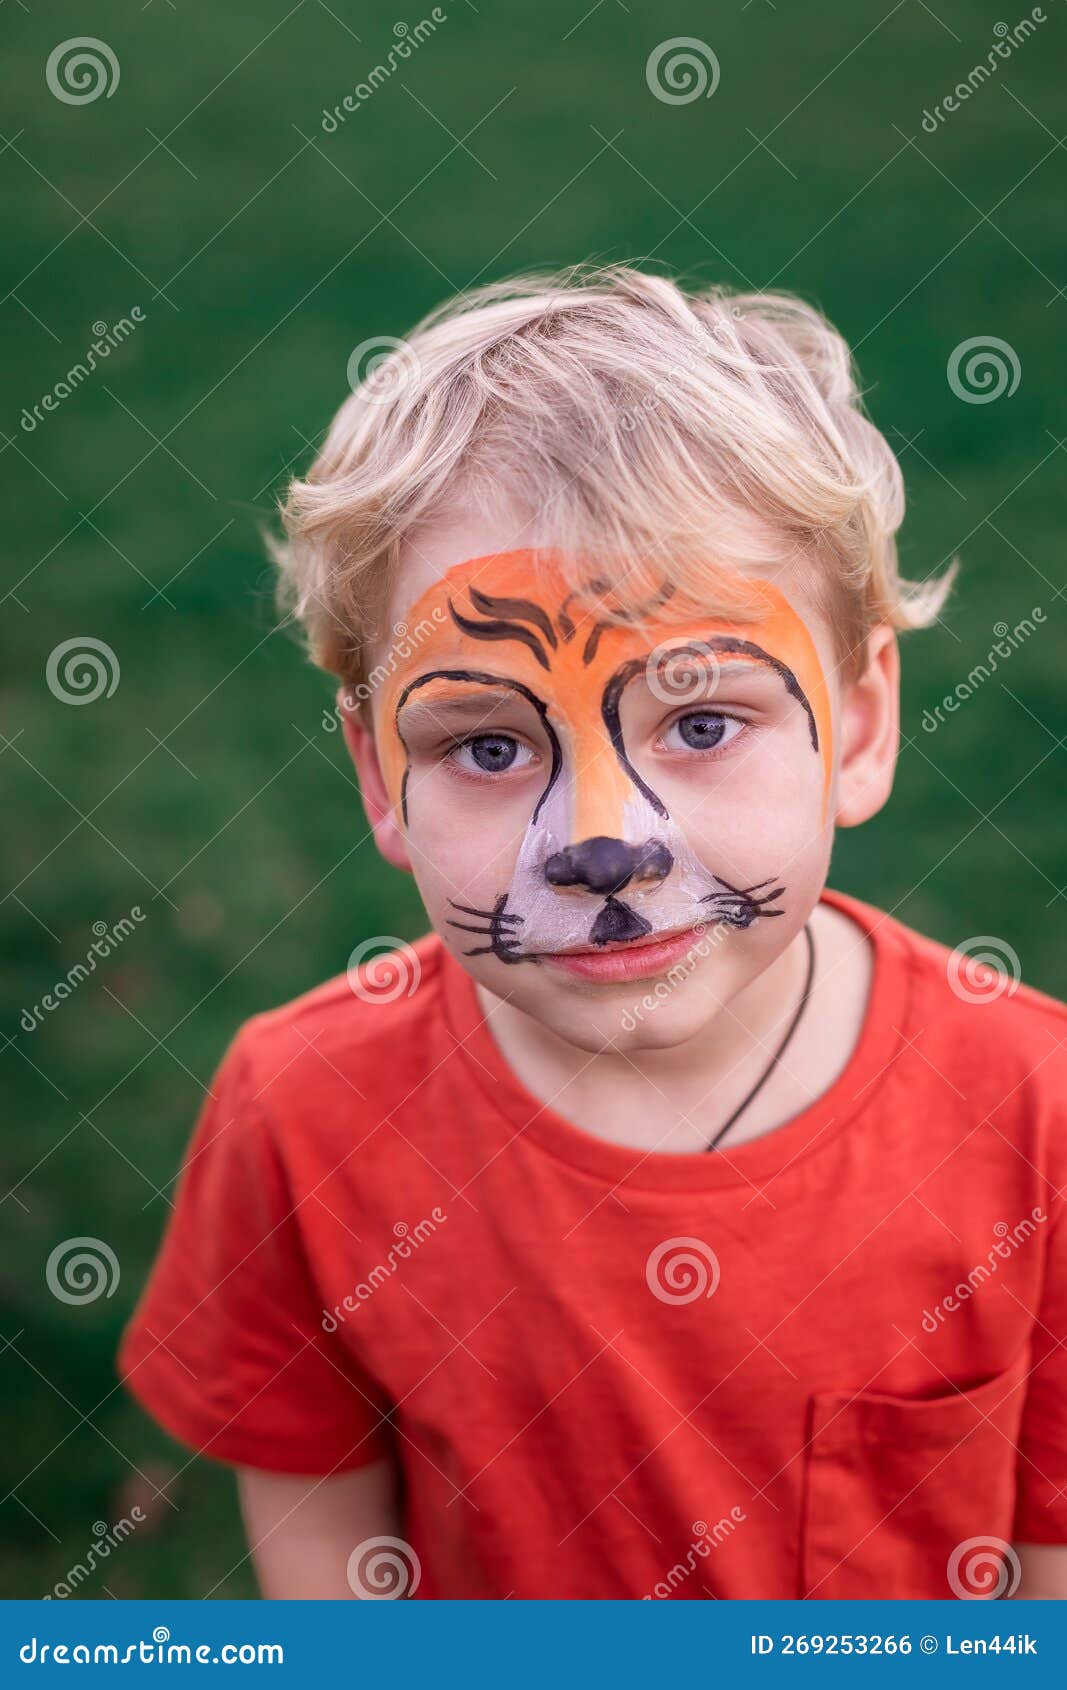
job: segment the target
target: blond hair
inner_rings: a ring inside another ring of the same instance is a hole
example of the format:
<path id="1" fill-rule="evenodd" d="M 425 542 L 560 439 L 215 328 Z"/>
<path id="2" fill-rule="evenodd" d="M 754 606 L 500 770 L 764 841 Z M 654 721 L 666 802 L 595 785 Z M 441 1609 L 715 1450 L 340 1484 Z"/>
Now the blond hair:
<path id="1" fill-rule="evenodd" d="M 682 600 L 748 615 L 716 566 L 753 571 L 801 556 L 813 564 L 816 598 L 832 624 L 840 668 L 849 676 L 862 668 L 867 634 L 880 621 L 904 630 L 931 624 L 950 590 L 955 563 L 938 580 L 909 584 L 899 574 L 895 537 L 905 509 L 901 471 L 887 440 L 865 415 L 848 345 L 817 309 L 787 294 L 733 292 L 720 286 L 685 292 L 673 279 L 624 266 L 576 265 L 560 272 L 526 275 L 473 289 L 436 308 L 366 376 L 342 404 L 306 477 L 292 480 L 280 509 L 286 538 L 270 545 L 281 572 L 280 600 L 304 625 L 313 661 L 351 686 L 361 686 L 378 639 L 401 544 L 420 527 L 459 508 L 519 508 L 536 513 L 538 544 L 558 554 L 574 587 L 594 571 L 610 584 L 610 601 L 597 606 L 606 619 L 631 619 L 668 581 Z"/>

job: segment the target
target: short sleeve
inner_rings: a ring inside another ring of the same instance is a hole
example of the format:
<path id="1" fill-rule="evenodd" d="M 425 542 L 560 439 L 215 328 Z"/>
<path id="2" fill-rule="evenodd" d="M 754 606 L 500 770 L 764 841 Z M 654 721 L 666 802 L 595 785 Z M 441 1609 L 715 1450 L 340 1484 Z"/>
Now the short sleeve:
<path id="1" fill-rule="evenodd" d="M 1016 1511 L 1013 1535 L 1016 1543 L 1067 1544 L 1067 1200 L 1051 1197 L 1042 1297 L 1034 1319 L 1029 1376 L 1019 1440 Z"/>
<path id="2" fill-rule="evenodd" d="M 346 1347 L 322 1327 L 323 1313 L 307 1261 L 284 1170 L 266 1120 L 248 1084 L 240 1034 L 217 1071 L 186 1155 L 173 1212 L 147 1285 L 123 1335 L 117 1366 L 125 1385 L 167 1432 L 196 1451 L 228 1463 L 318 1476 L 359 1467 L 390 1452 L 386 1400 Z"/>

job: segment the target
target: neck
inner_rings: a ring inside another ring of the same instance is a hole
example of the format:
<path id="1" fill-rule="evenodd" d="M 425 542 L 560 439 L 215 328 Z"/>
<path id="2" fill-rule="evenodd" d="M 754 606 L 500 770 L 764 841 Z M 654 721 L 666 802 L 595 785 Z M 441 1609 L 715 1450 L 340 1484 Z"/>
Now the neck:
<path id="1" fill-rule="evenodd" d="M 721 1141 L 723 1150 L 771 1130 L 810 1105 L 845 1066 L 861 1027 L 871 966 L 867 944 L 849 918 L 820 904 L 809 919 L 816 945 L 816 971 L 807 1008 L 779 1064 L 772 1062 L 802 999 L 808 968 L 808 948 L 802 929 L 775 961 L 713 1012 L 693 1034 L 669 1048 L 589 1051 L 579 1048 L 521 1010 L 478 985 L 479 1000 L 496 1042 L 519 1079 L 538 1099 L 582 1129 L 621 1144 L 665 1153 L 701 1153 L 770 1067 L 768 1079 Z"/>

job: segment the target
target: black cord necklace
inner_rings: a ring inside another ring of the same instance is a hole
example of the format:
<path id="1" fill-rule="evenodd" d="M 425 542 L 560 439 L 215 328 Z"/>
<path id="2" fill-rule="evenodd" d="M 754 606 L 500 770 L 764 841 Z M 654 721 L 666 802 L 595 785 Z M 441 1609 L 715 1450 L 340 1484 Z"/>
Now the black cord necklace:
<path id="1" fill-rule="evenodd" d="M 802 996 L 788 1028 L 768 1066 L 760 1078 L 741 1103 L 719 1129 L 706 1147 L 708 1151 L 714 1149 L 751 1103 L 774 1071 L 797 1029 L 810 997 L 815 973 L 815 946 L 810 924 L 805 924 L 804 930 L 808 951 L 807 975 Z"/>

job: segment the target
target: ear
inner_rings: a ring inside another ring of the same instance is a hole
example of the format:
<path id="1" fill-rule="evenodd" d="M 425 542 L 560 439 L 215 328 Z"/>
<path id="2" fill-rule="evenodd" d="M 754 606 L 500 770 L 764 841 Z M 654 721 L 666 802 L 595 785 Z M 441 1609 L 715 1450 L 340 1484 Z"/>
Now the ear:
<path id="1" fill-rule="evenodd" d="M 362 707 L 351 699 L 351 695 L 342 687 L 336 699 L 345 741 L 357 773 L 364 812 L 371 827 L 378 850 L 387 861 L 397 868 L 411 872 L 412 867 L 405 839 L 389 800 L 375 742 L 373 728 L 363 715 Z"/>
<path id="2" fill-rule="evenodd" d="M 840 713 L 841 753 L 838 768 L 836 822 L 838 826 L 855 826 L 868 820 L 884 806 L 891 792 L 899 744 L 899 649 L 893 628 L 881 623 L 870 632 L 866 644 L 866 661 L 863 673 L 843 690 Z"/>

